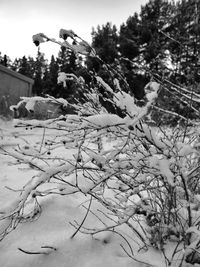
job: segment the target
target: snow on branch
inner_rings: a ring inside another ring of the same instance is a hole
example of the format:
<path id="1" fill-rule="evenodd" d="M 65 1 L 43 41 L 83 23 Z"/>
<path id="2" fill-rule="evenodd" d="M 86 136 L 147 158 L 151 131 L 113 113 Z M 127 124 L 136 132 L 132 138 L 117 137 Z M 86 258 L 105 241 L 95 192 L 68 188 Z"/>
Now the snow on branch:
<path id="1" fill-rule="evenodd" d="M 151 247 L 159 248 L 164 253 L 165 243 L 175 237 L 190 253 L 192 249 L 198 249 L 199 244 L 190 242 L 194 234 L 200 234 L 196 228 L 200 224 L 199 171 L 199 154 L 198 149 L 199 131 L 192 130 L 193 137 L 184 133 L 180 127 L 175 129 L 166 129 L 149 125 L 145 120 L 150 113 L 152 107 L 159 109 L 154 105 L 160 91 L 160 83 L 153 81 L 149 82 L 144 88 L 145 94 L 143 105 L 138 107 L 136 99 L 121 88 L 118 79 L 110 77 L 111 83 L 107 84 L 102 78 L 97 75 L 92 76 L 94 84 L 90 88 L 81 77 L 68 73 L 60 72 L 58 78 L 58 83 L 62 83 L 65 88 L 67 80 L 72 80 L 81 85 L 84 92 L 84 101 L 73 106 L 76 114 L 66 114 L 53 119 L 40 121 L 36 120 L 15 120 L 15 127 L 25 127 L 44 128 L 41 142 L 32 150 L 26 151 L 20 142 L 12 143 L 10 147 L 4 139 L 0 145 L 0 153 L 13 158 L 20 164 L 26 164 L 35 171 L 34 175 L 23 187 L 13 201 L 6 206 L 0 208 L 1 234 L 2 239 L 21 222 L 25 219 L 27 210 L 32 217 L 41 212 L 41 198 L 52 194 L 59 195 L 82 194 L 90 201 L 86 214 L 81 223 L 75 222 L 70 224 L 76 229 L 75 235 L 80 232 L 92 234 L 108 230 L 117 231 L 124 223 L 141 245 L 139 249 Z M 88 43 L 83 40 L 71 30 L 60 29 L 60 36 L 65 42 L 57 41 L 41 33 L 34 35 L 33 40 L 36 45 L 45 42 L 50 41 L 66 47 L 77 54 L 96 56 L 95 52 Z M 10 108 L 14 109 L 24 104 L 27 110 L 32 111 L 37 101 L 49 101 L 66 107 L 71 104 L 65 99 L 47 96 L 47 98 L 37 97 L 28 98 L 24 96 L 19 104 Z M 92 210 L 94 198 L 98 205 L 98 220 L 103 223 L 103 227 L 94 226 L 84 227 L 84 222 L 90 213 L 97 214 Z M 100 97 L 104 103 L 112 106 L 116 113 L 111 113 L 101 104 Z M 180 94 L 185 97 L 187 93 L 184 88 Z M 168 112 L 168 114 L 177 116 L 176 112 Z M 178 253 L 179 246 L 174 250 L 174 254 Z M 189 120 L 183 116 L 178 115 L 186 121 Z M 46 136 L 46 130 L 52 131 Z M 106 224 L 103 220 L 108 220 L 110 224 Z M 32 209 L 28 206 L 32 203 Z M 45 184 L 45 189 L 41 186 Z"/>
<path id="2" fill-rule="evenodd" d="M 87 42 L 82 39 L 72 31 L 70 30 L 66 31 L 68 30 L 61 29 L 60 31 L 60 35 L 59 36 L 64 39 L 64 42 L 56 41 L 56 39 L 47 37 L 47 36 L 42 33 L 40 33 L 33 35 L 33 42 L 34 42 L 36 46 L 38 46 L 42 43 L 49 41 L 58 44 L 63 47 L 65 47 L 71 50 L 76 54 L 78 54 L 94 56 L 96 55 L 95 51 Z M 74 43 L 76 44 L 71 44 L 67 41 L 67 37 L 69 37 L 76 42 Z"/>

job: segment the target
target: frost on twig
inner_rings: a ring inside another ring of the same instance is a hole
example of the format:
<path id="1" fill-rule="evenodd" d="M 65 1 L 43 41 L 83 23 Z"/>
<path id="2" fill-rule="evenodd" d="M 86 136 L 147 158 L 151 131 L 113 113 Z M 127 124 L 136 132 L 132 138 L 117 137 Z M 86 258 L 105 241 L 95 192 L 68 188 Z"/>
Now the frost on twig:
<path id="1" fill-rule="evenodd" d="M 37 47 L 38 46 L 42 43 L 49 41 L 56 43 L 71 50 L 76 54 L 78 54 L 94 56 L 96 55 L 95 51 L 87 42 L 82 39 L 72 31 L 70 30 L 66 31 L 68 30 L 61 29 L 60 31 L 59 38 L 60 36 L 63 40 L 64 38 L 64 42 L 56 41 L 55 39 L 47 37 L 47 36 L 42 33 L 40 33 L 33 35 L 33 41 Z M 67 39 L 68 37 L 72 39 L 75 43 L 76 44 L 72 44 L 67 41 Z"/>
<path id="2" fill-rule="evenodd" d="M 41 249 L 42 247 L 42 251 L 30 251 L 20 248 L 18 248 L 18 250 L 26 254 L 31 255 L 41 255 L 39 254 L 49 255 L 52 251 L 56 251 L 56 248 L 49 246 L 42 246 Z"/>
<path id="3" fill-rule="evenodd" d="M 35 170 L 36 173 L 18 193 L 15 200 L 6 207 L 0 207 L 0 218 L 2 225 L 0 234 L 2 239 L 22 221 L 35 218 L 35 213 L 41 213 L 41 199 L 51 194 L 65 196 L 73 194 L 81 194 L 90 200 L 85 216 L 81 222 L 74 221 L 71 225 L 76 229 L 72 238 L 80 232 L 95 235 L 101 232 L 112 231 L 121 234 L 120 229 L 122 225 L 126 226 L 133 235 L 132 239 L 138 244 L 139 249 L 151 247 L 157 248 L 165 254 L 165 246 L 171 239 L 175 239 L 179 242 L 173 253 L 172 259 L 178 254 L 179 244 L 188 248 L 189 253 L 193 249 L 199 249 L 199 239 L 194 243 L 190 243 L 200 224 L 199 171 L 198 137 L 192 128 L 186 138 L 180 128 L 167 130 L 149 125 L 146 121 L 146 117 L 151 115 L 151 110 L 156 104 L 156 100 L 161 89 L 161 84 L 155 81 L 149 82 L 145 87 L 145 95 L 142 106 L 138 106 L 133 96 L 127 93 L 129 88 L 124 92 L 120 86 L 121 75 L 112 69 L 112 81 L 114 86 L 109 85 L 100 77 L 94 74 L 95 87 L 88 88 L 83 78 L 67 73 L 60 73 L 57 81 L 65 86 L 69 79 L 79 84 L 84 91 L 84 103 L 69 104 L 65 99 L 58 99 L 48 96 L 47 99 L 65 105 L 73 105 L 75 111 L 74 114 L 66 114 L 56 118 L 42 121 L 34 120 L 16 120 L 16 127 L 46 128 L 43 133 L 42 142 L 35 150 L 25 149 L 20 144 L 14 144 L 11 148 L 1 144 L 0 153 L 11 157 Z M 60 36 L 65 42 L 57 41 L 42 34 L 33 36 L 33 40 L 36 44 L 51 41 L 68 48 L 77 53 L 95 56 L 91 47 L 73 32 L 61 29 Z M 94 215 L 104 227 L 86 225 L 86 217 Z M 23 98 L 22 100 L 28 110 L 33 109 L 36 98 Z M 99 100 L 100 98 L 110 104 L 116 112 L 109 113 Z M 56 135 L 45 141 L 46 131 L 56 130 Z M 129 246 L 130 253 L 123 245 L 122 248 L 125 253 L 135 260 L 137 260 Z M 100 207 L 95 213 L 92 208 L 92 202 L 98 203 Z M 66 154 L 73 150 L 73 156 L 69 159 Z M 78 43 L 74 45 L 69 43 L 70 38 Z M 65 149 L 65 153 L 59 152 L 61 147 Z M 188 93 L 182 88 L 181 95 Z M 41 97 L 39 101 L 46 101 Z M 105 66 L 110 71 L 111 67 Z M 192 134 L 196 138 L 191 138 Z M 41 186 L 45 184 L 45 189 Z"/>

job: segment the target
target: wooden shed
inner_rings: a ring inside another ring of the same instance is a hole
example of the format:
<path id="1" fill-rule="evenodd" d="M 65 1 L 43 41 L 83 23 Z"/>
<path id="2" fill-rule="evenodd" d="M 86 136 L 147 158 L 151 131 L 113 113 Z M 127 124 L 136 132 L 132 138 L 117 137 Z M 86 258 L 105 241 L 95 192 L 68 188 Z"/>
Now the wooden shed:
<path id="1" fill-rule="evenodd" d="M 19 101 L 21 96 L 26 96 L 30 97 L 32 94 L 32 86 L 34 82 L 33 80 L 6 67 L 2 65 L 0 65 L 0 115 L 7 116 L 12 113 L 9 107 L 12 105 L 16 105 Z"/>

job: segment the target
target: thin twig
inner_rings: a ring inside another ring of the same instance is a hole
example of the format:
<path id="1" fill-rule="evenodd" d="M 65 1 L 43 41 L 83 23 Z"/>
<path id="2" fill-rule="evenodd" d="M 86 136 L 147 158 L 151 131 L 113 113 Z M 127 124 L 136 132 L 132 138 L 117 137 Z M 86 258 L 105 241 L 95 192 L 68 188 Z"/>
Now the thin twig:
<path id="1" fill-rule="evenodd" d="M 39 151 L 40 154 L 41 152 L 44 140 L 46 128 L 44 126 L 42 139 Z"/>
<path id="2" fill-rule="evenodd" d="M 84 223 L 87 217 L 90 210 L 91 205 L 92 201 L 92 196 L 91 196 L 88 208 L 86 213 L 81 223 L 74 233 L 70 238 L 73 239 L 80 229 Z"/>
<path id="3" fill-rule="evenodd" d="M 42 254 L 46 255 L 50 254 L 47 252 L 38 252 L 40 251 L 37 252 L 33 251 L 35 252 L 31 251 L 28 251 L 21 248 L 19 248 L 17 249 L 26 254 L 33 255 L 38 255 Z"/>
<path id="4" fill-rule="evenodd" d="M 147 262 L 142 261 L 135 258 L 134 257 L 134 256 L 127 252 L 127 251 L 121 243 L 120 245 L 124 251 L 127 255 L 129 257 L 135 261 L 146 265 L 149 266 L 154 267 L 157 265 L 153 265 Z"/>

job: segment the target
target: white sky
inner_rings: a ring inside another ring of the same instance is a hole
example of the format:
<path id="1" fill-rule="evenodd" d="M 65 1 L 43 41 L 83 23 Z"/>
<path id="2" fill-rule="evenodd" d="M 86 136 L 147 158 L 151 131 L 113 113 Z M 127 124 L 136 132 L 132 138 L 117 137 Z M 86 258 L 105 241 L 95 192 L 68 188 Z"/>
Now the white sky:
<path id="1" fill-rule="evenodd" d="M 0 51 L 2 55 L 7 54 L 13 61 L 17 56 L 17 58 L 30 55 L 30 56 L 35 57 L 37 52 L 37 48 L 32 42 L 32 35 L 41 32 L 53 38 L 59 39 L 59 30 L 63 28 L 68 30 L 71 29 L 84 39 L 91 43 L 91 35 L 92 27 L 110 22 L 116 25 L 118 29 L 121 24 L 126 21 L 129 16 L 134 14 L 134 12 L 140 12 L 140 7 L 145 4 L 148 0 L 0 0 Z M 52 43 L 46 43 L 41 46 L 41 51 L 44 52 L 46 57 L 49 58 L 52 54 L 57 55 L 59 50 L 59 46 Z"/>

